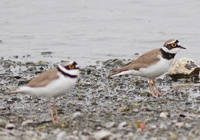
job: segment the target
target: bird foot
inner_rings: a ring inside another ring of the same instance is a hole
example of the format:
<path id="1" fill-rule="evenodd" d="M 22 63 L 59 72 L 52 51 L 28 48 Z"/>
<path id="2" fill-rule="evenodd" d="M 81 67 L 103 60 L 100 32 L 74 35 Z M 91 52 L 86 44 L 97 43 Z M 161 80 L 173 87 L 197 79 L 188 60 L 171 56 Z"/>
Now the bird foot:
<path id="1" fill-rule="evenodd" d="M 52 120 L 53 125 L 56 125 L 60 123 L 62 121 L 53 119 Z"/>

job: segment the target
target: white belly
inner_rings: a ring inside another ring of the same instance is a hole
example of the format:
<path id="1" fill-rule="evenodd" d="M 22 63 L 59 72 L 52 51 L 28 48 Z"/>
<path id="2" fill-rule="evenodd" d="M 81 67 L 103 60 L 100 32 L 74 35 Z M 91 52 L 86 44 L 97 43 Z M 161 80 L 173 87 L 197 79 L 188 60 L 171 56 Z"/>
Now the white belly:
<path id="1" fill-rule="evenodd" d="M 65 94 L 74 87 L 75 83 L 76 85 L 77 78 L 73 78 L 65 77 L 62 75 L 60 75 L 59 78 L 51 82 L 51 83 L 44 87 L 33 87 L 33 88 L 31 87 L 23 86 L 18 90 L 23 92 L 26 93 L 27 93 L 33 96 L 40 96 L 49 98 L 63 95 Z"/>
<path id="2" fill-rule="evenodd" d="M 161 61 L 159 61 L 155 64 L 147 68 L 142 68 L 139 70 L 140 76 L 142 76 L 148 78 L 155 78 L 160 76 L 166 72 L 167 72 L 170 67 L 171 63 L 172 64 L 173 60 L 174 59 L 170 60 L 163 59 L 161 56 L 160 60 Z"/>

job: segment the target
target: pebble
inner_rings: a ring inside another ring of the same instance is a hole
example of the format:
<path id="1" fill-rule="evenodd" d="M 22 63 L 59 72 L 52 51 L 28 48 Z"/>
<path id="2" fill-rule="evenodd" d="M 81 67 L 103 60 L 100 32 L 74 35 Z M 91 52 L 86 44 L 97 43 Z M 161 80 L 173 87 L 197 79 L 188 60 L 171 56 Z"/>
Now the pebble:
<path id="1" fill-rule="evenodd" d="M 24 135 L 24 137 L 28 138 L 32 138 L 33 139 L 37 137 L 38 136 L 37 132 L 31 131 L 32 130 L 28 130 L 26 131 L 25 131 L 23 135 Z"/>
<path id="2" fill-rule="evenodd" d="M 107 122 L 105 125 L 106 128 L 110 128 L 115 126 L 117 124 L 114 122 Z"/>
<path id="3" fill-rule="evenodd" d="M 40 61 L 39 60 L 38 65 L 43 66 L 48 66 L 49 64 L 49 62 L 45 61 Z"/>
<path id="4" fill-rule="evenodd" d="M 110 139 L 108 138 L 114 134 L 109 131 L 105 130 L 101 130 L 97 132 L 94 132 L 94 136 L 93 136 L 95 140 L 103 140 L 106 139 L 104 140 L 108 139 Z"/>
<path id="5" fill-rule="evenodd" d="M 62 131 L 58 133 L 56 137 L 57 139 L 58 140 L 63 140 L 67 135 L 65 131 Z"/>
<path id="6" fill-rule="evenodd" d="M 200 96 L 199 96 L 195 98 L 197 99 L 195 100 L 200 100 Z"/>
<path id="7" fill-rule="evenodd" d="M 49 51 L 45 52 L 41 52 L 41 55 L 50 55 L 54 53 L 50 51 Z"/>
<path id="8" fill-rule="evenodd" d="M 190 129 L 192 126 L 193 125 L 189 123 L 185 123 L 185 127 L 188 129 Z"/>
<path id="9" fill-rule="evenodd" d="M 180 129 L 181 128 L 184 126 L 184 122 L 178 122 L 174 124 L 176 127 Z"/>
<path id="10" fill-rule="evenodd" d="M 151 130 L 158 128 L 157 127 L 157 126 L 153 124 L 149 124 L 151 125 L 148 125 L 148 129 Z"/>
<path id="11" fill-rule="evenodd" d="M 26 62 L 25 66 L 26 65 L 29 65 L 34 66 L 36 64 L 33 62 Z"/>
<path id="12" fill-rule="evenodd" d="M 169 75 L 175 77 L 173 76 L 178 76 L 178 78 L 180 78 L 186 76 L 193 76 L 191 75 L 197 76 L 199 75 L 200 67 L 195 61 L 189 58 L 182 58 L 180 59 L 179 59 L 172 63 L 172 64 L 168 72 Z"/>
<path id="13" fill-rule="evenodd" d="M 6 120 L 0 119 L 0 127 L 6 127 L 6 126 L 8 123 Z"/>
<path id="14" fill-rule="evenodd" d="M 128 125 L 127 122 L 122 122 L 118 125 L 118 129 L 120 129 L 121 130 L 125 128 L 123 127 L 126 127 Z"/>
<path id="15" fill-rule="evenodd" d="M 151 137 L 150 140 L 159 140 L 155 137 Z"/>
<path id="16" fill-rule="evenodd" d="M 160 115 L 160 117 L 164 119 L 168 117 L 168 112 L 161 112 Z"/>
<path id="17" fill-rule="evenodd" d="M 72 116 L 73 119 L 77 117 L 83 116 L 84 115 L 80 112 L 75 112 Z"/>
<path id="18" fill-rule="evenodd" d="M 15 128 L 15 124 L 9 123 L 7 124 L 6 124 L 5 128 L 8 129 L 14 129 Z"/>
<path id="19" fill-rule="evenodd" d="M 33 122 L 33 120 L 26 120 L 22 122 L 22 126 L 26 126 L 26 125 L 34 123 Z"/>

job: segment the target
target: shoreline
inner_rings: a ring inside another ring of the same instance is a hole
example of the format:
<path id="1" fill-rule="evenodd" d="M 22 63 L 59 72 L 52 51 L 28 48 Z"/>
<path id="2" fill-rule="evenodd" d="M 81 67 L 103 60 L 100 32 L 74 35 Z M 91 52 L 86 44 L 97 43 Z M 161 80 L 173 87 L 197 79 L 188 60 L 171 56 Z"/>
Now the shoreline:
<path id="1" fill-rule="evenodd" d="M 26 84 L 31 79 L 43 71 L 51 68 L 57 65 L 42 61 L 40 63 L 29 62 L 24 64 L 19 61 L 1 60 L 1 66 L 5 71 L 1 73 L 1 92 L 0 96 L 1 100 L 0 113 L 0 128 L 1 130 L 0 135 L 5 139 L 27 139 L 31 137 L 37 139 L 101 139 L 105 138 L 114 139 L 150 139 L 154 140 L 161 139 L 194 139 L 199 137 L 200 125 L 199 119 L 200 119 L 198 104 L 200 99 L 199 92 L 200 86 L 187 79 L 182 79 L 175 82 L 170 79 L 167 75 L 156 79 L 156 83 L 161 92 L 164 96 L 155 98 L 151 97 L 147 81 L 148 79 L 130 76 L 124 76 L 113 78 L 107 78 L 109 72 L 117 67 L 120 67 L 129 63 L 125 60 L 114 60 L 100 62 L 96 65 L 90 65 L 82 68 L 81 77 L 75 88 L 65 95 L 57 99 L 58 114 L 62 121 L 60 124 L 53 126 L 48 112 L 46 98 L 33 98 L 28 95 L 19 94 L 13 95 L 4 95 L 4 92 L 9 89 Z M 141 130 L 142 123 L 144 125 Z"/>

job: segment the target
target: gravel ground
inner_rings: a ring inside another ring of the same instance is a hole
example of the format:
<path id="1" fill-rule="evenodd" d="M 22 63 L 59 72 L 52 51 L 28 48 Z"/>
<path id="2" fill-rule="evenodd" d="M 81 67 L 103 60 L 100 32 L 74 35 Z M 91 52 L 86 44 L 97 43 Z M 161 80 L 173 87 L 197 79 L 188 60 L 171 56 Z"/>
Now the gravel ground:
<path id="1" fill-rule="evenodd" d="M 57 103 L 59 116 L 62 121 L 60 124 L 53 126 L 49 115 L 47 106 L 48 100 L 44 98 L 33 98 L 28 95 L 22 94 L 4 95 L 6 91 L 25 84 L 31 79 L 40 73 L 57 65 L 42 61 L 37 63 L 29 62 L 24 63 L 19 61 L 15 61 L 0 59 L 0 74 L 1 78 L 0 99 L 0 139 L 9 140 L 16 140 L 20 139 L 27 140 L 31 139 L 36 140 L 44 139 L 53 140 L 55 139 L 60 140 L 76 139 L 87 140 L 99 139 L 106 140 L 116 140 L 120 139 L 127 140 L 143 139 L 158 140 L 174 140 L 178 139 L 182 140 L 195 139 L 199 139 L 200 135 L 200 119 L 199 104 L 200 100 L 199 91 L 200 87 L 198 83 L 192 79 L 180 79 L 175 82 L 166 75 L 156 79 L 156 83 L 159 89 L 164 96 L 155 98 L 150 95 L 147 80 L 143 78 L 130 76 L 124 76 L 113 78 L 108 78 L 108 75 L 111 70 L 125 65 L 131 60 L 121 60 L 115 59 L 102 62 L 82 68 L 81 77 L 77 83 L 76 87 L 64 96 L 57 98 Z"/>

